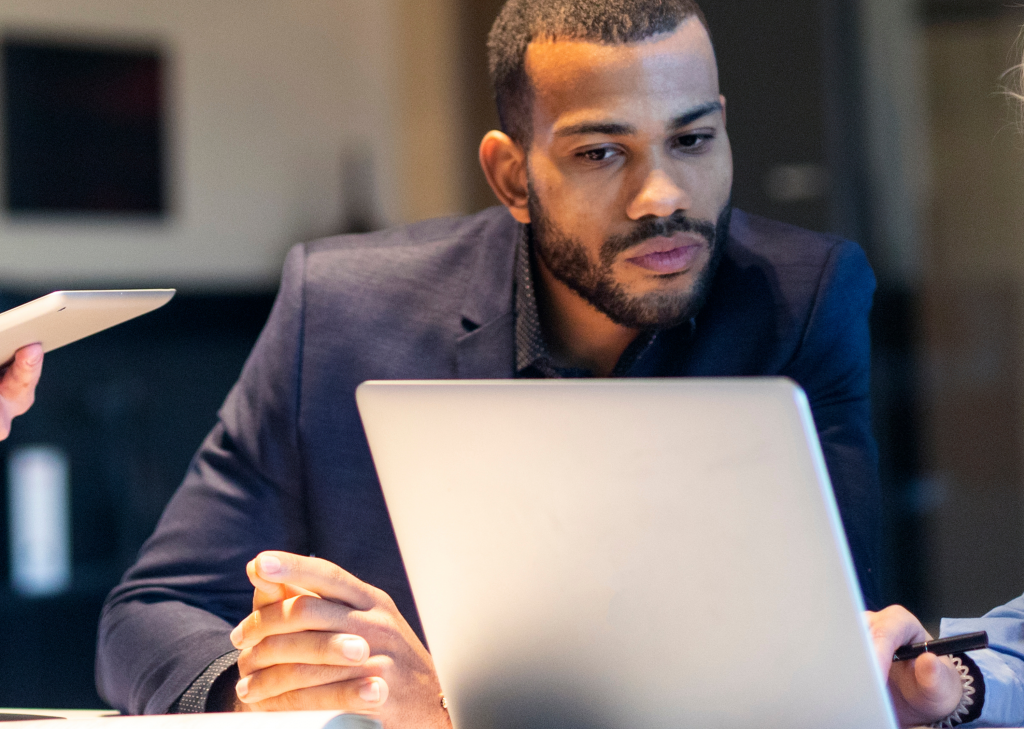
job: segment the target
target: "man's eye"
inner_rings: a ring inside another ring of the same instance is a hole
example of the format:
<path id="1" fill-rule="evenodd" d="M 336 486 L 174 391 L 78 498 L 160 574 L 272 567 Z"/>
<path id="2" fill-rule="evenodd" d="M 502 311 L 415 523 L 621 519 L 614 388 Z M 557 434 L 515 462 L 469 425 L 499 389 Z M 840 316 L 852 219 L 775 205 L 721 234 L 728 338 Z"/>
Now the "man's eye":
<path id="1" fill-rule="evenodd" d="M 603 162 L 610 158 L 614 153 L 614 149 L 604 148 L 598 148 L 582 152 L 579 156 L 587 161 L 594 162 Z"/>
<path id="2" fill-rule="evenodd" d="M 707 134 L 686 134 L 675 138 L 673 147 L 686 151 L 691 151 L 702 147 L 708 143 L 713 137 L 713 135 Z"/>

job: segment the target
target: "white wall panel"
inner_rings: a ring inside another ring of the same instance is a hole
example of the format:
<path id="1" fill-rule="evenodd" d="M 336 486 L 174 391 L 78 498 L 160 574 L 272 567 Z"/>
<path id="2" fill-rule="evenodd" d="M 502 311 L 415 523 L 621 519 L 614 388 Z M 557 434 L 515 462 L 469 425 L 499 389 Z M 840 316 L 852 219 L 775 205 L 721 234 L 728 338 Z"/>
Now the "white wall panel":
<path id="1" fill-rule="evenodd" d="M 381 223 L 397 222 L 408 216 L 398 147 L 402 113 L 399 80 L 404 62 L 395 39 L 399 0 L 4 0 L 0 5 L 0 33 L 132 43 L 155 43 L 164 49 L 168 63 L 169 145 L 171 213 L 161 221 L 90 217 L 14 217 L 0 212 L 0 286 L 85 286 L 97 284 L 150 283 L 187 288 L 262 288 L 275 285 L 284 253 L 292 243 L 335 231 L 342 223 L 341 159 L 351 149 L 372 149 L 375 197 Z"/>

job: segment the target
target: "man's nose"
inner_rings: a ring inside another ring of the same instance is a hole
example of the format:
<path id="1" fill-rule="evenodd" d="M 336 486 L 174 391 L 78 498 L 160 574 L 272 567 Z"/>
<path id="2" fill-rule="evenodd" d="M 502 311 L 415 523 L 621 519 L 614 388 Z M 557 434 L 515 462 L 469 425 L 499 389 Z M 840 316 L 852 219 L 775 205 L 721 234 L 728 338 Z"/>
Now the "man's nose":
<path id="1" fill-rule="evenodd" d="M 627 209 L 627 214 L 632 220 L 637 220 L 646 216 L 667 217 L 678 211 L 687 211 L 691 206 L 691 200 L 689 194 L 672 180 L 670 176 L 662 169 L 654 168 L 647 175 L 640 190 L 630 203 Z"/>

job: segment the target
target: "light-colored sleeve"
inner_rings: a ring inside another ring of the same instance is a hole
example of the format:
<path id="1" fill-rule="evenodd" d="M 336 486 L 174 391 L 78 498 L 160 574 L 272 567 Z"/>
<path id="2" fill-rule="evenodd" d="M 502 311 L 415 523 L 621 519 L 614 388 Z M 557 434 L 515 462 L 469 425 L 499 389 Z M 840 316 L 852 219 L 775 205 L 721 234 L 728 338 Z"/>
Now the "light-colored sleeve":
<path id="1" fill-rule="evenodd" d="M 969 619 L 943 619 L 941 625 L 941 636 L 960 634 L 984 630 L 988 632 L 990 649 L 981 651 L 973 651 L 969 654 L 981 670 L 985 684 L 985 697 L 980 718 L 964 727 L 1024 727 L 1024 595 L 991 611 L 981 618 Z"/>

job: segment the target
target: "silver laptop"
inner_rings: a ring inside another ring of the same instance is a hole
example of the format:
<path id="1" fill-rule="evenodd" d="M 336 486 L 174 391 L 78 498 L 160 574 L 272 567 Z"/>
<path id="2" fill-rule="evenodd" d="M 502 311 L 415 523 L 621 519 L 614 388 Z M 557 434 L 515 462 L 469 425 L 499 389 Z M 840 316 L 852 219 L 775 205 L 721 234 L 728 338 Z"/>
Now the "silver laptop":
<path id="1" fill-rule="evenodd" d="M 806 397 L 796 385 L 785 379 L 371 382 L 357 388 L 358 404 L 432 655 L 457 729 L 775 728 L 890 729 L 896 724 L 863 622 L 862 603 Z"/>

